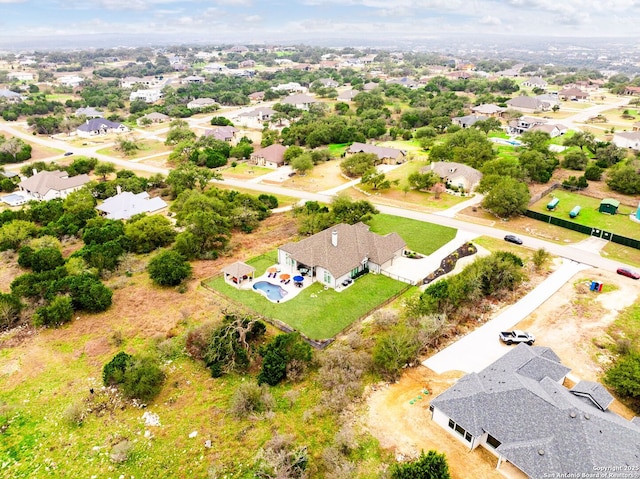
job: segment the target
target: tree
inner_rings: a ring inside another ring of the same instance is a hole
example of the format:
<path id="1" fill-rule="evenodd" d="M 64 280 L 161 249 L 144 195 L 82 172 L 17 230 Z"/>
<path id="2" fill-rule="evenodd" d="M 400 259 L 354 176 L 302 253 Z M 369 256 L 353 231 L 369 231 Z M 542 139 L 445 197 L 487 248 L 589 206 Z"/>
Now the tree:
<path id="1" fill-rule="evenodd" d="M 589 132 L 578 131 L 574 135 L 564 138 L 563 145 L 568 147 L 575 146 L 579 147 L 581 152 L 583 152 L 585 147 L 592 151 L 596 150 L 595 149 L 595 137 L 593 133 Z"/>
<path id="2" fill-rule="evenodd" d="M 640 194 L 640 162 L 637 160 L 624 164 L 620 164 L 610 171 L 607 177 L 606 184 L 613 190 L 624 194 L 631 195 Z"/>
<path id="3" fill-rule="evenodd" d="M 377 155 L 369 153 L 356 153 L 346 158 L 341 162 L 340 167 L 344 174 L 350 177 L 360 177 L 368 170 L 374 167 L 379 161 Z"/>
<path id="4" fill-rule="evenodd" d="M 116 145 L 115 149 L 119 151 L 126 156 L 131 156 L 135 154 L 141 148 L 138 142 L 134 137 L 130 135 L 126 136 L 118 135 L 116 141 Z"/>
<path id="5" fill-rule="evenodd" d="M 167 246 L 174 241 L 176 234 L 174 226 L 166 217 L 159 215 L 133 217 L 124 227 L 124 233 L 129 242 L 131 250 L 137 253 L 148 253 L 158 248 Z"/>
<path id="6" fill-rule="evenodd" d="M 190 264 L 186 261 L 182 255 L 174 251 L 169 250 L 160 253 L 150 260 L 148 267 L 149 275 L 154 282 L 161 286 L 176 286 L 191 276 L 192 269 Z"/>
<path id="7" fill-rule="evenodd" d="M 420 190 L 428 190 L 441 180 L 433 171 L 428 171 L 424 173 L 419 172 L 415 172 L 409 175 L 408 180 L 409 186 L 415 189 Z"/>
<path id="8" fill-rule="evenodd" d="M 105 311 L 112 305 L 112 291 L 101 282 L 98 278 L 91 274 L 87 273 L 82 273 L 74 276 L 68 276 L 59 282 L 60 289 L 68 292 L 71 298 L 74 309 L 95 313 Z"/>
<path id="9" fill-rule="evenodd" d="M 313 169 L 314 163 L 312 159 L 310 154 L 304 153 L 292 159 L 290 164 L 292 168 L 296 172 L 301 175 L 305 175 L 309 171 Z"/>
<path id="10" fill-rule="evenodd" d="M 299 333 L 278 334 L 270 343 L 260 348 L 260 353 L 263 358 L 262 368 L 258 376 L 258 385 L 265 383 L 274 386 L 284 380 L 287 376 L 287 366 L 294 361 L 304 364 L 310 363 L 312 356 L 311 346 L 302 339 Z"/>
<path id="11" fill-rule="evenodd" d="M 501 130 L 502 126 L 501 121 L 494 117 L 490 117 L 485 120 L 479 120 L 472 126 L 482 131 L 487 135 L 492 131 L 497 130 Z"/>
<path id="12" fill-rule="evenodd" d="M 112 174 L 110 173 L 115 173 L 116 169 L 113 163 L 105 162 L 100 162 L 95 165 L 94 172 L 95 174 L 102 177 L 102 181 L 107 181 L 107 175 Z"/>
<path id="13" fill-rule="evenodd" d="M 382 172 L 378 172 L 376 168 L 372 168 L 364 172 L 362 176 L 361 183 L 365 185 L 371 185 L 373 190 L 380 190 L 389 189 L 391 186 L 391 181 L 387 179 L 385 174 Z"/>
<path id="14" fill-rule="evenodd" d="M 526 185 L 510 177 L 504 177 L 491 189 L 485 197 L 482 203 L 483 207 L 491 211 L 498 217 L 507 218 L 522 214 L 526 211 L 530 198 L 530 194 Z"/>
<path id="15" fill-rule="evenodd" d="M 102 374 L 103 384 L 106 386 L 113 386 L 122 383 L 124 378 L 124 374 L 129 364 L 134 357 L 122 351 L 114 356 L 103 368 Z"/>
<path id="16" fill-rule="evenodd" d="M 602 168 L 607 168 L 617 164 L 624 160 L 627 155 L 627 150 L 610 143 L 603 146 L 600 146 L 596 148 L 595 156 L 597 161 L 596 165 Z"/>
<path id="17" fill-rule="evenodd" d="M 29 238 L 36 235 L 38 229 L 37 225 L 30 221 L 16 219 L 4 224 L 0 228 L 0 251 L 11 249 L 15 251 L 19 249 L 22 244 Z"/>
<path id="18" fill-rule="evenodd" d="M 32 253 L 30 260 L 30 266 L 34 272 L 39 272 L 56 269 L 58 267 L 64 265 L 65 261 L 62 254 L 58 248 L 42 248 Z"/>
<path id="19" fill-rule="evenodd" d="M 415 360 L 421 348 L 421 345 L 417 337 L 412 330 L 401 324 L 386 332 L 379 335 L 376 340 L 372 355 L 373 363 L 377 370 L 388 378 L 393 379 L 397 378 L 404 365 Z"/>
<path id="20" fill-rule="evenodd" d="M 451 476 L 445 454 L 438 453 L 432 450 L 426 454 L 422 451 L 420 457 L 414 461 L 400 464 L 394 464 L 391 469 L 391 479 L 450 479 Z"/>
<path id="21" fill-rule="evenodd" d="M 283 155 L 283 158 L 286 164 L 288 164 L 294 159 L 298 157 L 304 153 L 304 150 L 300 147 L 296 145 L 292 145 L 286 149 Z"/>
<path id="22" fill-rule="evenodd" d="M 333 217 L 334 223 L 340 223 L 355 224 L 359 222 L 366 223 L 371 220 L 372 216 L 379 213 L 373 204 L 366 200 L 360 200 L 354 201 L 346 194 L 340 194 L 333 199 L 331 204 L 332 210 L 331 212 Z M 314 204 L 312 202 L 307 204 Z"/>
<path id="23" fill-rule="evenodd" d="M 617 393 L 625 397 L 640 398 L 640 354 L 631 353 L 616 360 L 613 366 L 606 371 L 604 378 L 605 383 L 615 389 Z"/>
<path id="24" fill-rule="evenodd" d="M 436 200 L 440 199 L 442 193 L 446 191 L 446 187 L 442 182 L 438 182 L 432 187 L 432 191 Z"/>
<path id="25" fill-rule="evenodd" d="M 530 149 L 522 152 L 519 158 L 519 161 L 526 175 L 532 182 L 545 183 L 550 180 L 556 165 L 555 160 L 548 159 L 545 154 L 539 151 Z"/>
<path id="26" fill-rule="evenodd" d="M 175 120 L 170 123 L 170 128 L 165 141 L 165 145 L 175 145 L 182 141 L 188 141 L 196 139 L 196 134 L 190 130 L 187 122 L 183 120 Z"/>
<path id="27" fill-rule="evenodd" d="M 212 179 L 221 179 L 220 175 L 212 171 L 207 168 L 199 167 L 193 164 L 189 163 L 181 165 L 170 172 L 166 179 L 166 183 L 171 189 L 171 193 L 174 198 L 184 191 L 198 187 L 203 192 L 205 188 Z"/>
<path id="28" fill-rule="evenodd" d="M 586 154 L 582 151 L 578 151 L 574 150 L 566 153 L 564 158 L 561 163 L 561 166 L 568 169 L 581 171 L 585 170 L 589 160 Z"/>

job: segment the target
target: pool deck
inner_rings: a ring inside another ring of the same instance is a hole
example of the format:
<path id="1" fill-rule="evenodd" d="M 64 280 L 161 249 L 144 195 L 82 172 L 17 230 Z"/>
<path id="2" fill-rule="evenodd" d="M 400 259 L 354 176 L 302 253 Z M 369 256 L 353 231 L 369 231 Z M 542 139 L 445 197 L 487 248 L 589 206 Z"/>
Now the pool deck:
<path id="1" fill-rule="evenodd" d="M 240 289 L 247 290 L 253 290 L 256 294 L 260 294 L 268 300 L 274 303 L 281 303 L 292 299 L 313 283 L 312 279 L 308 277 L 303 277 L 302 287 L 297 287 L 292 278 L 295 275 L 281 271 L 277 271 L 274 278 L 274 273 L 269 273 L 266 270 L 265 273 L 256 277 L 251 281 L 243 281 L 239 287 Z M 260 291 L 253 289 L 253 285 L 260 281 L 264 281 L 279 286 L 284 289 L 287 293 L 281 300 L 271 300 L 267 295 Z M 281 283 L 280 274 L 288 274 L 290 280 L 288 284 Z M 266 269 L 276 268 L 280 269 L 280 266 L 276 265 Z M 238 287 L 234 283 L 233 287 Z"/>

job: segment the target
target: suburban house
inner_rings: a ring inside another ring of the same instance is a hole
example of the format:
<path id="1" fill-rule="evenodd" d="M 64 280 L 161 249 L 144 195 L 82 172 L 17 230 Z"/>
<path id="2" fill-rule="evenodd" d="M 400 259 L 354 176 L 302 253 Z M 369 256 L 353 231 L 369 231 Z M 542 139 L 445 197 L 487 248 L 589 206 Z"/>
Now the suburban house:
<path id="1" fill-rule="evenodd" d="M 613 137 L 612 141 L 616 146 L 624 148 L 630 148 L 636 150 L 640 150 L 640 131 L 633 131 L 631 132 L 623 132 L 615 133 Z"/>
<path id="2" fill-rule="evenodd" d="M 403 78 L 394 78 L 387 81 L 387 84 L 395 84 L 403 86 L 411 89 L 415 89 L 421 85 L 416 81 L 410 78 L 406 77 L 401 77 Z"/>
<path id="3" fill-rule="evenodd" d="M 7 79 L 18 81 L 22 81 L 26 82 L 33 81 L 34 79 L 34 74 L 29 72 L 11 72 L 7 73 Z"/>
<path id="4" fill-rule="evenodd" d="M 281 103 L 287 105 L 291 105 L 298 109 L 303 110 L 309 110 L 310 106 L 311 105 L 319 101 L 314 98 L 305 94 L 295 94 L 286 97 L 281 100 Z"/>
<path id="5" fill-rule="evenodd" d="M 503 112 L 507 109 L 494 104 L 480 104 L 482 105 L 475 106 L 470 109 L 473 114 L 493 117 L 501 117 Z"/>
<path id="6" fill-rule="evenodd" d="M 83 108 L 78 108 L 75 112 L 76 117 L 84 116 L 87 118 L 102 118 L 104 113 L 92 107 L 85 107 Z"/>
<path id="7" fill-rule="evenodd" d="M 236 134 L 239 130 L 232 126 L 222 126 L 214 129 L 210 129 L 205 131 L 204 136 L 213 136 L 215 139 L 228 142 L 232 142 L 235 138 Z"/>
<path id="8" fill-rule="evenodd" d="M 128 132 L 129 128 L 122 124 L 101 118 L 96 118 L 88 120 L 77 128 L 76 132 L 79 137 L 90 137 L 110 134 L 113 133 L 121 133 Z"/>
<path id="9" fill-rule="evenodd" d="M 249 162 L 258 166 L 262 166 L 272 168 L 277 168 L 284 165 L 284 153 L 288 147 L 278 144 L 273 144 L 269 146 L 256 151 L 251 154 Z"/>
<path id="10" fill-rule="evenodd" d="M 548 111 L 551 107 L 550 103 L 539 99 L 534 97 L 522 96 L 518 96 L 507 101 L 506 103 L 509 108 L 515 109 L 524 112 L 532 113 L 536 111 Z"/>
<path id="11" fill-rule="evenodd" d="M 167 203 L 159 197 L 150 197 L 147 192 L 143 192 L 136 194 L 129 192 L 121 192 L 118 186 L 118 194 L 112 197 L 108 198 L 101 204 L 96 207 L 106 218 L 116 220 L 126 220 L 138 214 L 145 213 L 152 213 L 167 207 Z"/>
<path id="12" fill-rule="evenodd" d="M 522 82 L 522 85 L 526 87 L 533 88 L 538 88 L 543 89 L 543 90 L 547 88 L 548 84 L 545 80 L 538 76 L 533 76 L 528 79 Z"/>
<path id="13" fill-rule="evenodd" d="M 608 409 L 614 398 L 598 383 L 582 381 L 569 388 L 563 385 L 570 369 L 563 365 L 557 355 L 548 347 L 531 347 L 521 343 L 480 372 L 468 374 L 430 402 L 431 419 L 472 450 L 480 446 L 498 457 L 497 468 L 506 460 L 533 479 L 548 478 L 551 470 L 558 477 L 587 477 L 599 468 L 640 464 L 640 425 L 637 420 L 628 421 Z"/>
<path id="14" fill-rule="evenodd" d="M 159 89 L 141 89 L 136 91 L 131 92 L 129 98 L 130 101 L 141 100 L 147 103 L 154 103 L 160 100 L 163 96 L 163 92 Z"/>
<path id="15" fill-rule="evenodd" d="M 359 91 L 351 89 L 350 89 L 342 92 L 338 95 L 337 99 L 340 101 L 353 101 L 354 97 L 361 92 Z"/>
<path id="16" fill-rule="evenodd" d="M 379 83 L 373 82 L 368 82 L 363 85 L 363 90 L 365 91 L 369 91 L 369 92 L 375 89 L 379 86 Z"/>
<path id="17" fill-rule="evenodd" d="M 387 147 L 382 147 L 364 143 L 354 142 L 347 150 L 347 154 L 366 153 L 374 154 L 377 156 L 381 163 L 388 164 L 399 164 L 406 161 L 406 151 Z"/>
<path id="18" fill-rule="evenodd" d="M 153 76 L 137 77 L 131 76 L 133 77 L 126 77 L 120 80 L 120 87 L 124 89 L 130 89 L 137 85 L 141 85 L 147 87 L 152 87 L 158 85 L 160 82 L 160 78 Z"/>
<path id="19" fill-rule="evenodd" d="M 225 73 L 228 70 L 226 66 L 219 63 L 209 63 L 202 68 L 203 72 L 211 74 L 221 73 Z"/>
<path id="20" fill-rule="evenodd" d="M 468 128 L 474 125 L 478 121 L 483 121 L 487 119 L 487 117 L 473 114 L 474 115 L 469 115 L 461 117 L 456 117 L 452 118 L 452 123 L 459 126 L 463 128 Z"/>
<path id="21" fill-rule="evenodd" d="M 182 84 L 201 84 L 205 83 L 206 79 L 204 77 L 195 75 L 184 77 L 181 81 Z"/>
<path id="22" fill-rule="evenodd" d="M 394 260 L 401 257 L 406 246 L 405 241 L 395 232 L 382 236 L 371 232 L 368 226 L 361 222 L 354 225 L 341 223 L 300 241 L 285 244 L 278 249 L 278 262 L 283 270 L 289 271 L 293 274 L 306 274 L 313 280 L 335 289 L 340 286 L 343 282 L 356 276 L 364 270 L 380 273 L 392 264 Z"/>
<path id="23" fill-rule="evenodd" d="M 328 88 L 336 88 L 340 85 L 339 84 L 338 82 L 330 78 L 323 78 L 318 80 L 318 81 L 323 87 Z"/>
<path id="24" fill-rule="evenodd" d="M 538 125 L 542 125 L 548 123 L 545 119 L 534 117 L 523 116 L 515 120 L 513 120 L 508 123 L 507 130 L 508 133 L 514 135 L 518 135 L 523 133 Z"/>
<path id="25" fill-rule="evenodd" d="M 69 75 L 65 76 L 57 77 L 57 81 L 60 85 L 74 88 L 80 86 L 84 82 L 84 78 L 77 75 Z"/>
<path id="26" fill-rule="evenodd" d="M 478 185 L 483 176 L 481 172 L 465 164 L 454 162 L 432 162 L 431 164 L 421 169 L 422 175 L 431 171 L 439 176 L 443 183 L 452 185 L 467 192 L 473 191 Z"/>
<path id="27" fill-rule="evenodd" d="M 584 100 L 589 97 L 588 93 L 584 92 L 578 88 L 574 87 L 570 87 L 572 88 L 567 88 L 563 89 L 558 92 L 559 97 L 564 100 Z"/>
<path id="28" fill-rule="evenodd" d="M 157 112 L 151 112 L 137 119 L 137 124 L 142 127 L 146 121 L 144 120 L 149 120 L 152 124 L 163 123 L 170 120 L 170 116 Z"/>
<path id="29" fill-rule="evenodd" d="M 551 138 L 556 138 L 554 137 L 560 136 L 566 133 L 567 127 L 563 125 L 557 124 L 536 124 L 527 131 L 535 132 L 536 131 L 541 131 L 549 134 Z"/>
<path id="30" fill-rule="evenodd" d="M 199 98 L 191 101 L 186 105 L 189 109 L 193 110 L 197 110 L 210 107 L 217 105 L 216 101 L 211 98 Z"/>
<path id="31" fill-rule="evenodd" d="M 90 181 L 90 177 L 85 174 L 78 175 L 70 177 L 66 171 L 54 170 L 56 171 L 48 171 L 34 172 L 34 175 L 22 181 L 18 185 L 20 190 L 25 192 L 34 200 L 46 201 L 56 198 L 65 198 L 71 193 L 78 190 Z"/>
<path id="32" fill-rule="evenodd" d="M 260 102 L 264 100 L 265 92 L 263 91 L 257 91 L 259 92 L 254 92 L 248 95 L 250 101 L 255 102 Z"/>
<path id="33" fill-rule="evenodd" d="M 23 96 L 18 93 L 15 92 L 8 89 L 0 89 L 0 101 L 5 101 L 8 103 L 19 103 L 23 101 Z"/>
<path id="34" fill-rule="evenodd" d="M 272 90 L 282 92 L 282 91 L 289 92 L 305 93 L 309 90 L 307 88 L 302 86 L 296 82 L 287 82 L 289 83 L 280 84 L 274 87 L 271 87 Z"/>
<path id="35" fill-rule="evenodd" d="M 628 95 L 640 95 L 640 87 L 634 86 L 627 86 L 624 91 L 623 94 Z"/>
<path id="36" fill-rule="evenodd" d="M 237 119 L 238 124 L 249 127 L 256 128 L 262 128 L 264 122 L 269 122 L 274 114 L 278 112 L 268 107 L 261 107 L 253 110 L 248 111 L 238 114 Z"/>

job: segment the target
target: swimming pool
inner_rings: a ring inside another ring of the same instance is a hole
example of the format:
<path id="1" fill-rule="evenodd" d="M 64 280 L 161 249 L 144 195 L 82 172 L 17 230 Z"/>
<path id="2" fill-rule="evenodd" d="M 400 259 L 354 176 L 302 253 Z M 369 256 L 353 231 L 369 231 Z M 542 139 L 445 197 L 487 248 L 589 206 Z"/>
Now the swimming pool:
<path id="1" fill-rule="evenodd" d="M 0 200 L 7 204 L 11 206 L 16 206 L 21 205 L 27 203 L 28 199 L 24 196 L 20 194 L 14 193 L 7 195 L 0 198 Z"/>
<path id="2" fill-rule="evenodd" d="M 253 285 L 253 289 L 261 292 L 267 296 L 267 298 L 273 301 L 278 301 L 282 299 L 288 292 L 278 285 L 273 284 L 269 282 L 263 281 L 258 281 Z"/>

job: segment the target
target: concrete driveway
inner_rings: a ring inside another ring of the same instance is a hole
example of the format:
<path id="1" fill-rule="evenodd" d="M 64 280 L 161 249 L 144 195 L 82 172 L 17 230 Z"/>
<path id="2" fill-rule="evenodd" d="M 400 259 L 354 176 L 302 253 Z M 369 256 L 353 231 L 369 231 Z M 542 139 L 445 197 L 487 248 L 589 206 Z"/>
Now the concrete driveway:
<path id="1" fill-rule="evenodd" d="M 422 364 L 440 375 L 447 371 L 479 372 L 507 352 L 510 347 L 501 343 L 498 338 L 498 332 L 513 329 L 515 325 L 525 318 L 549 298 L 578 272 L 584 269 L 589 269 L 586 265 L 569 260 L 564 260 L 562 265 L 538 286 L 519 301 L 494 318 L 441 351 L 426 360 Z"/>

